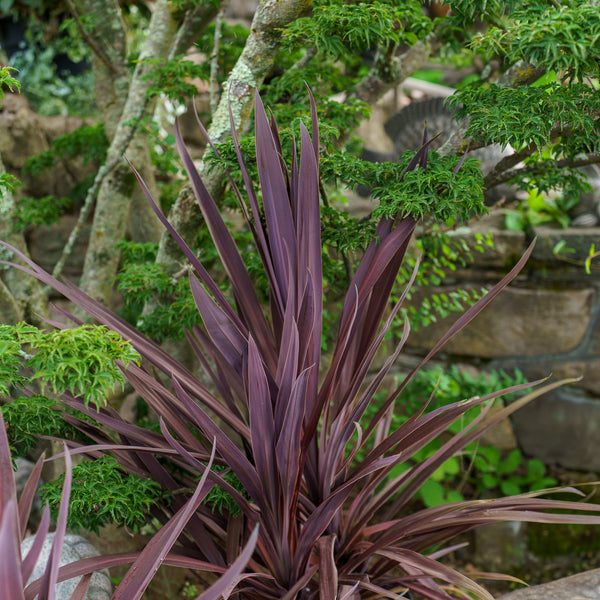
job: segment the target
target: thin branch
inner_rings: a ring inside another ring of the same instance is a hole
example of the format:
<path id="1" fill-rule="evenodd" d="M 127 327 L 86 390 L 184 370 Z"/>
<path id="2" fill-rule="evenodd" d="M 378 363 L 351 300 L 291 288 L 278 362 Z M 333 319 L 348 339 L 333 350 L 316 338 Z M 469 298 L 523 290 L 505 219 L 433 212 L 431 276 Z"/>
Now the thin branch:
<path id="1" fill-rule="evenodd" d="M 487 189 L 506 182 L 513 178 L 521 175 L 543 173 L 550 168 L 565 168 L 569 167 L 574 168 L 600 163 L 600 153 L 589 153 L 578 159 L 563 159 L 556 161 L 542 161 L 532 165 L 516 169 L 508 170 L 495 174 L 496 169 L 484 179 L 484 184 Z"/>
<path id="2" fill-rule="evenodd" d="M 214 48 L 211 56 L 209 93 L 210 101 L 211 113 L 214 113 L 217 107 L 219 99 L 217 78 L 218 72 L 218 59 L 221 35 L 221 28 L 226 4 L 225 0 L 223 0 L 218 14 L 215 21 Z"/>
<path id="3" fill-rule="evenodd" d="M 66 0 L 66 3 L 78 27 L 81 34 L 94 53 L 105 65 L 109 70 L 116 74 L 117 70 L 113 64 L 110 61 L 105 53 L 85 29 L 81 21 L 76 8 L 72 1 L 73 0 Z"/>
<path id="4" fill-rule="evenodd" d="M 304 55 L 291 67 L 290 71 L 297 69 L 301 69 L 307 66 L 310 61 L 316 56 L 317 50 L 316 46 L 312 46 L 306 50 Z"/>

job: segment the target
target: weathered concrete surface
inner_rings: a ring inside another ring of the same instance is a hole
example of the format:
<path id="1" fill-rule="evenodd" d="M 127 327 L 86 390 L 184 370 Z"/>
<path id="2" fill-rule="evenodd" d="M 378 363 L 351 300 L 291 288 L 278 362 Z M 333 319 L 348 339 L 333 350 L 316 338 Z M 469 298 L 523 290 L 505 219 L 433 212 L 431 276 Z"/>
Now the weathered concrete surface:
<path id="1" fill-rule="evenodd" d="M 517 590 L 501 596 L 496 600 L 600 600 L 600 569 L 595 569 L 548 583 Z"/>

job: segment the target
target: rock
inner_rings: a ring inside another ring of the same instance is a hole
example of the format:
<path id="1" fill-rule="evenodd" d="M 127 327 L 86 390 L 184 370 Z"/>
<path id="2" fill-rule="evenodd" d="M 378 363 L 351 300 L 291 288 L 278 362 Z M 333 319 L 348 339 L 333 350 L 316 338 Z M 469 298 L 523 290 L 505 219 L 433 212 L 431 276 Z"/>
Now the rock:
<path id="1" fill-rule="evenodd" d="M 595 569 L 548 583 L 517 590 L 501 596 L 496 600 L 600 600 L 600 569 Z"/>
<path id="2" fill-rule="evenodd" d="M 2 158 L 7 171 L 21 180 L 24 185 L 17 190 L 20 196 L 42 197 L 47 195 L 68 196 L 74 184 L 82 179 L 85 174 L 95 169 L 91 164 L 84 167 L 81 160 L 57 159 L 51 169 L 43 171 L 40 175 L 22 174 L 21 170 L 28 158 L 48 150 L 53 139 L 71 132 L 87 124 L 91 123 L 80 118 L 64 116 L 43 116 L 35 113 L 24 96 L 7 92 L 0 109 L 0 148 L 2 148 Z"/>
<path id="3" fill-rule="evenodd" d="M 81 536 L 68 533 L 65 537 L 61 558 L 60 565 L 63 566 L 81 559 L 100 555 L 94 546 Z M 88 592 L 84 600 L 110 600 L 112 593 L 112 587 L 107 569 L 93 574 Z M 28 583 L 37 579 L 43 575 L 49 556 L 55 533 L 50 533 L 46 538 L 38 561 Z M 55 600 L 69 600 L 80 578 L 75 578 L 56 584 Z M 30 536 L 23 541 L 21 546 L 23 557 L 27 554 L 34 540 L 34 536 Z"/>
<path id="4" fill-rule="evenodd" d="M 462 331 L 445 346 L 445 351 L 455 355 L 489 358 L 559 354 L 571 351 L 579 345 L 585 335 L 592 311 L 593 289 L 540 289 L 508 287 Z M 420 350 L 429 349 L 447 331 L 448 325 L 457 319 L 453 316 L 412 332 L 408 339 L 408 346 Z M 448 292 L 451 287 L 428 289 L 428 293 Z M 456 287 L 465 289 L 470 286 L 463 285 Z"/>
<path id="5" fill-rule="evenodd" d="M 600 421 L 600 401 L 587 397 L 583 392 L 571 387 L 564 387 L 543 395 L 514 413 L 512 419 L 519 444 L 524 453 L 537 457 L 547 464 L 557 464 L 570 469 L 600 471 L 600 455 L 598 451 L 600 444 L 600 431 L 597 426 Z"/>

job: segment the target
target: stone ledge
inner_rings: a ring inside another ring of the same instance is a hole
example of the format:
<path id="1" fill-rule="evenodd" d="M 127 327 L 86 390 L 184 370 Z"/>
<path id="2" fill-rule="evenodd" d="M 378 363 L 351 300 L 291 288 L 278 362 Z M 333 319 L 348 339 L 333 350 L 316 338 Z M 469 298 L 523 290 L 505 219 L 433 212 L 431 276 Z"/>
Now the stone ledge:
<path id="1" fill-rule="evenodd" d="M 444 351 L 451 354 L 492 359 L 506 357 L 563 354 L 574 350 L 584 338 L 591 318 L 594 293 L 593 288 L 558 290 L 551 290 L 508 287 L 462 331 L 445 346 Z M 408 339 L 407 346 L 412 349 L 427 350 L 446 332 L 449 325 L 456 319 L 456 314 L 413 332 Z M 452 287 L 431 289 L 432 293 L 448 292 Z"/>

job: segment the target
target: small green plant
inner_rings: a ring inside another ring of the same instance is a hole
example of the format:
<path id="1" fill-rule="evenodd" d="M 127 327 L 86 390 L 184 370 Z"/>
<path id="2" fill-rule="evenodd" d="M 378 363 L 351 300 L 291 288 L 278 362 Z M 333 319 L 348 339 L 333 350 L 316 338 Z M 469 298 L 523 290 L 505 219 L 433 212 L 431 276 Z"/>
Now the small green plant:
<path id="1" fill-rule="evenodd" d="M 74 395 L 82 395 L 86 406 L 91 402 L 97 407 L 105 405 L 107 391 L 124 382 L 119 362 L 125 367 L 131 362 L 139 363 L 140 357 L 130 344 L 115 332 L 109 331 L 106 327 L 86 324 L 74 328 L 49 331 L 43 331 L 35 327 L 20 323 L 14 326 L 0 324 L 0 394 L 8 396 L 12 386 L 22 386 L 27 382 L 39 381 L 53 393 L 61 394 L 67 391 Z M 31 370 L 29 375 L 22 374 L 24 368 Z"/>
<path id="2" fill-rule="evenodd" d="M 86 460 L 73 467 L 73 475 L 67 525 L 71 529 L 98 532 L 101 527 L 109 523 L 115 523 L 135 533 L 147 524 L 149 510 L 160 501 L 165 504 L 168 500 L 158 484 L 150 479 L 143 479 L 133 474 L 124 472 L 114 458 L 105 456 L 92 461 Z M 64 474 L 42 486 L 40 490 L 42 502 L 49 505 L 53 518 L 57 517 L 64 481 Z"/>
<path id="3" fill-rule="evenodd" d="M 533 189 L 528 194 L 526 199 L 520 203 L 516 209 L 503 209 L 505 217 L 504 224 L 507 229 L 513 231 L 528 231 L 532 228 L 547 223 L 558 223 L 563 229 L 569 226 L 571 219 L 568 213 L 579 202 L 578 198 L 563 196 L 551 197 Z"/>
<path id="4" fill-rule="evenodd" d="M 11 445 L 20 456 L 25 456 L 36 447 L 39 441 L 39 436 L 51 436 L 66 440 L 81 440 L 85 438 L 80 431 L 65 419 L 65 413 L 75 415 L 80 419 L 87 417 L 78 411 L 71 409 L 60 407 L 56 400 L 38 394 L 26 397 L 20 397 L 8 403 L 2 405 L 1 409 L 6 427 L 6 433 Z"/>
<path id="5" fill-rule="evenodd" d="M 547 488 L 556 485 L 556 480 L 546 474 L 546 467 L 540 459 L 525 459 L 519 449 L 513 449 L 505 457 L 496 446 L 483 446 L 478 449 L 473 457 L 473 468 L 472 479 L 480 492 L 499 492 L 504 495 L 515 495 Z"/>

